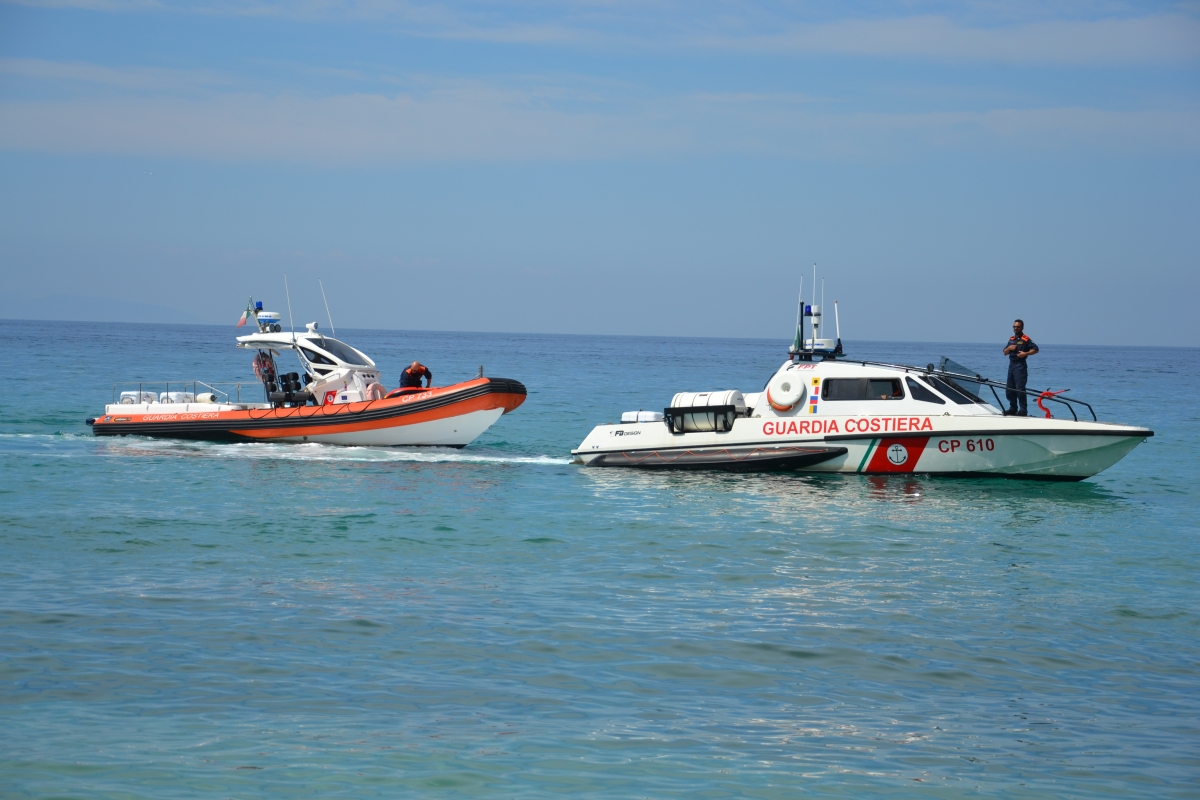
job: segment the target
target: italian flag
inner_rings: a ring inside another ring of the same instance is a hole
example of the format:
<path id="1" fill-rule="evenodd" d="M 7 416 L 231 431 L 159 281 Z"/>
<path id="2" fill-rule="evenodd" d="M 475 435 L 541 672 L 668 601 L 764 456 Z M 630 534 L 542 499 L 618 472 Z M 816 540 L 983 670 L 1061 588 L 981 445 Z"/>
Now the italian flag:
<path id="1" fill-rule="evenodd" d="M 245 310 L 244 310 L 235 327 L 239 328 L 245 325 L 249 319 L 254 318 L 256 319 L 252 306 L 252 297 Z"/>

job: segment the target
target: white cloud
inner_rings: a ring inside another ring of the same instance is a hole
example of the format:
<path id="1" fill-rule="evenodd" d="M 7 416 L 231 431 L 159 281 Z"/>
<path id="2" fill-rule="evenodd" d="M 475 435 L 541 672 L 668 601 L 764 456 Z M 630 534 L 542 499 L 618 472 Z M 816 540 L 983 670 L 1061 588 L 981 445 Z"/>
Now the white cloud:
<path id="1" fill-rule="evenodd" d="M 206 87 L 228 86 L 238 82 L 234 78 L 209 70 L 187 70 L 160 68 L 130 67 L 118 68 L 83 62 L 59 62 L 39 59 L 21 58 L 0 58 L 0 76 L 33 80 L 73 82 L 107 86 L 122 89 L 147 90 L 173 90 Z"/>
<path id="2" fill-rule="evenodd" d="M 616 104 L 572 102 L 568 111 L 537 91 L 459 81 L 418 94 L 348 94 L 325 97 L 232 93 L 193 98 L 128 97 L 0 102 L 0 147 L 11 150 L 77 153 L 152 154 L 222 160 L 277 160 L 314 163 L 394 163 L 439 160 L 590 160 L 670 154 L 749 154 L 804 158 L 832 156 L 870 158 L 916 146 L 971 149 L 998 147 L 1200 150 L 1200 115 L 1194 111 L 1115 111 L 1077 107 L 1027 108 L 921 113 L 834 113 L 803 95 L 697 94 Z"/>
<path id="3" fill-rule="evenodd" d="M 152 10 L 162 10 L 169 7 L 163 3 L 156 0 L 6 0 L 9 4 L 30 6 L 42 8 L 69 8 L 111 12 L 130 12 Z"/>
<path id="4" fill-rule="evenodd" d="M 984 28 L 967 27 L 939 15 L 888 19 L 849 19 L 820 24 L 796 25 L 775 34 L 719 35 L 697 37 L 692 42 L 698 47 L 806 55 L 832 55 L 916 58 L 976 62 L 1001 62 L 1019 64 L 1080 64 L 1185 63 L 1200 60 L 1200 22 L 1184 16 L 1157 16 L 1095 20 L 1062 20 Z"/>
<path id="5" fill-rule="evenodd" d="M 289 95 L 270 97 L 247 94 L 222 95 L 201 101 L 123 98 L 103 102 L 87 100 L 0 104 L 0 147 L 58 152 L 139 153 L 232 160 L 263 159 L 333 163 L 443 159 L 505 159 L 585 157 L 590 150 L 612 152 L 614 141 L 598 141 L 605 127 L 603 118 L 519 106 L 505 100 L 502 93 L 473 93 L 418 99 L 408 96 L 352 95 L 318 98 Z"/>
<path id="6" fill-rule="evenodd" d="M 823 8 L 766 2 L 736 4 L 598 1 L 493 3 L 480 0 L 453 3 L 394 0 L 308 0 L 304 2 L 276 2 L 272 0 L 184 0 L 180 3 L 151 0 L 24 0 L 25 4 L 118 12 L 156 12 L 241 17 L 276 17 L 308 22 L 389 23 L 402 35 L 502 43 L 651 51 L 732 51 L 800 56 L 824 55 L 1024 64 L 1193 64 L 1200 59 L 1200 20 L 1183 5 L 1173 5 L 1174 13 L 1151 13 L 1123 4 L 1037 3 L 952 6 L 930 3 L 860 5 L 848 13 L 835 5 L 841 16 L 816 17 Z M 896 13 L 905 9 L 932 9 L 918 13 Z"/>

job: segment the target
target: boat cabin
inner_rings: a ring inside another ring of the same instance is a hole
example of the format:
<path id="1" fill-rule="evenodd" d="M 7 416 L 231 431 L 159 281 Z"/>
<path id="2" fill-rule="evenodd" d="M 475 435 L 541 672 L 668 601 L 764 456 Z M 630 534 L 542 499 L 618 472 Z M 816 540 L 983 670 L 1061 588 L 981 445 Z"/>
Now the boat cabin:
<path id="1" fill-rule="evenodd" d="M 320 333 L 317 322 L 308 323 L 304 332 L 262 331 L 237 338 L 237 348 L 258 350 L 255 362 L 256 374 L 268 384 L 268 395 L 271 391 L 269 384 L 277 382 L 279 394 L 293 397 L 270 398 L 275 402 L 312 402 L 318 405 L 345 403 L 382 398 L 385 394 L 376 363 L 360 351 L 341 341 Z M 303 377 L 292 374 L 281 375 L 274 367 L 274 358 L 285 350 L 293 350 L 305 371 Z"/>
<path id="2" fill-rule="evenodd" d="M 907 414 L 965 416 L 999 416 L 1002 411 L 979 394 L 981 386 L 952 378 L 937 370 L 830 359 L 825 361 L 790 361 L 781 366 L 761 393 L 746 394 L 747 416 L 790 416 L 796 413 L 825 416 L 843 416 Z"/>

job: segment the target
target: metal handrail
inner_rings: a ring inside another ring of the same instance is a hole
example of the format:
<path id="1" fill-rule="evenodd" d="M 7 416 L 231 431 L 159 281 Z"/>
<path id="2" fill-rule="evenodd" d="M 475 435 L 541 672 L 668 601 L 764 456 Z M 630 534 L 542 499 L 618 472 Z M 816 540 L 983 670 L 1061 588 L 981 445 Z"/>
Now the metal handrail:
<path id="1" fill-rule="evenodd" d="M 848 359 L 842 358 L 837 360 L 842 363 L 855 363 L 897 369 L 922 375 L 933 375 L 939 377 L 957 378 L 970 382 L 988 386 L 996 398 L 998 407 L 1004 405 L 996 392 L 997 388 L 1009 391 L 1006 383 L 992 380 L 979 375 L 972 375 L 914 366 L 857 359 Z M 1098 421 L 1097 415 L 1090 404 L 1080 399 L 1056 396 L 1043 398 L 1065 405 L 1077 422 L 1078 417 L 1073 406 L 1077 404 L 1087 408 L 1094 421 Z M 1027 389 L 1022 392 L 1028 397 L 1032 397 L 1036 400 L 1042 397 L 1043 392 L 1035 389 Z"/>
<path id="2" fill-rule="evenodd" d="M 175 381 L 143 381 L 139 382 L 127 381 L 113 383 L 112 404 L 119 404 L 119 396 L 122 390 L 129 391 L 136 386 L 139 404 L 148 390 L 156 398 L 154 402 L 158 402 L 159 393 L 155 390 L 159 387 L 163 387 L 163 392 L 169 394 L 171 385 L 184 388 L 176 390 L 187 392 L 190 385 L 190 393 L 195 397 L 198 393 L 198 387 L 203 387 L 218 397 L 217 403 L 241 405 L 245 404 L 241 399 L 242 382 L 208 382 L 196 380 L 179 380 Z M 246 384 L 248 388 L 253 386 L 262 389 L 262 383 L 256 382 Z M 227 391 L 219 387 L 229 387 Z"/>

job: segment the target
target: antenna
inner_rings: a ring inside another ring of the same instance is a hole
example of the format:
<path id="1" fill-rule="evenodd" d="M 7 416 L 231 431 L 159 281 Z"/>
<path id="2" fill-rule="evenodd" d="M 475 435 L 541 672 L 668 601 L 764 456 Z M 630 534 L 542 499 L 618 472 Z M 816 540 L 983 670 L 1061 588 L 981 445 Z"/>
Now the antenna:
<path id="1" fill-rule="evenodd" d="M 797 311 L 796 328 L 797 334 L 800 339 L 799 343 L 801 350 L 803 345 L 803 337 L 801 328 L 803 317 L 803 274 L 801 277 Z"/>
<path id="2" fill-rule="evenodd" d="M 838 315 L 838 301 L 834 300 L 835 310 L 835 324 L 836 344 L 835 351 L 838 355 L 842 353 L 842 345 L 840 335 L 840 321 Z"/>
<path id="3" fill-rule="evenodd" d="M 813 294 L 814 306 L 810 328 L 812 332 L 812 338 L 810 350 L 816 351 L 817 345 L 817 338 L 819 334 L 819 307 L 817 303 L 817 265 L 814 261 L 814 271 Z"/>
<path id="4" fill-rule="evenodd" d="M 327 312 L 327 317 L 329 320 L 331 332 L 336 336 L 336 331 L 332 322 L 331 316 L 329 312 L 328 304 L 323 288 L 323 284 L 319 278 L 319 283 L 321 290 L 323 299 Z"/>
<path id="5" fill-rule="evenodd" d="M 819 316 L 815 317 L 815 318 L 823 321 L 824 305 L 824 291 L 826 279 L 821 277 L 821 301 L 819 307 Z M 814 329 L 814 351 L 819 346 L 817 341 L 818 331 Z M 819 321 L 818 326 L 821 324 Z"/>
<path id="6" fill-rule="evenodd" d="M 285 282 L 285 293 L 287 298 L 289 313 L 289 324 L 290 324 L 293 342 L 295 341 L 294 330 L 294 323 L 292 315 L 292 310 L 290 302 L 290 291 L 288 287 L 287 277 L 285 272 L 284 276 Z"/>

